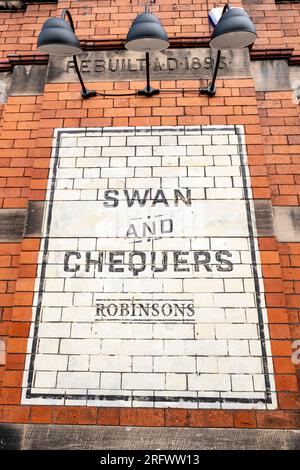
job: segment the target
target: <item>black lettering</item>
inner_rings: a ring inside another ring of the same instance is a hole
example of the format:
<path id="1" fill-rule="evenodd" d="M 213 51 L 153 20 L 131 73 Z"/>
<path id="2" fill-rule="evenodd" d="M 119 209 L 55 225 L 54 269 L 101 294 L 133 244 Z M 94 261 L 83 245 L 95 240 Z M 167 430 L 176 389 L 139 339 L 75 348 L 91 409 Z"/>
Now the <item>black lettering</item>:
<path id="1" fill-rule="evenodd" d="M 190 206 L 191 206 L 191 190 L 192 189 L 188 188 L 186 190 L 186 195 L 185 197 L 179 189 L 175 189 L 174 192 L 175 202 L 175 206 L 179 206 L 178 205 L 179 200 L 183 201 L 185 205 Z"/>
<path id="2" fill-rule="evenodd" d="M 159 314 L 159 304 L 155 303 L 153 305 L 152 303 L 152 316 L 157 317 Z M 155 313 L 153 313 L 154 310 Z"/>
<path id="3" fill-rule="evenodd" d="M 129 253 L 129 270 L 132 271 L 134 276 L 136 276 L 141 272 L 145 270 L 146 266 L 146 256 L 145 252 L 139 251 L 134 251 Z M 138 256 L 140 257 L 140 263 L 135 263 L 133 260 L 134 256 L 135 257 Z"/>
<path id="4" fill-rule="evenodd" d="M 209 265 L 211 257 L 209 252 L 203 251 L 195 251 L 194 254 L 195 268 L 195 272 L 199 272 L 200 268 L 199 269 L 199 265 L 203 265 L 205 267 L 206 271 L 211 272 L 212 270 L 211 266 Z M 202 255 L 204 258 L 203 260 L 199 259 Z"/>
<path id="5" fill-rule="evenodd" d="M 140 310 L 139 316 L 142 316 L 142 313 L 143 311 L 146 316 L 149 316 L 149 309 L 150 305 L 149 303 L 145 304 L 147 305 L 139 304 Z"/>
<path id="6" fill-rule="evenodd" d="M 173 221 L 170 219 L 163 219 L 165 220 L 161 220 L 161 233 L 172 233 L 173 231 Z"/>
<path id="7" fill-rule="evenodd" d="M 151 268 L 153 272 L 163 272 L 167 270 L 168 258 L 168 253 L 165 251 L 162 252 L 162 265 L 161 267 L 157 267 L 156 265 L 156 261 L 157 253 L 153 251 L 151 253 Z"/>
<path id="8" fill-rule="evenodd" d="M 129 308 L 128 304 L 122 303 L 120 304 L 121 310 L 120 316 L 128 316 L 129 314 Z"/>
<path id="9" fill-rule="evenodd" d="M 126 233 L 126 236 L 129 237 L 132 235 L 135 237 L 138 237 L 138 235 L 135 228 L 134 224 L 130 224 L 130 225 Z"/>
<path id="10" fill-rule="evenodd" d="M 195 315 L 194 305 L 192 304 L 188 304 L 187 306 L 187 310 L 188 309 L 190 313 L 186 313 L 188 314 L 186 315 L 190 317 Z"/>
<path id="11" fill-rule="evenodd" d="M 167 303 L 162 305 L 162 311 L 163 315 L 167 317 L 171 315 L 172 315 L 172 308 L 171 304 Z"/>
<path id="12" fill-rule="evenodd" d="M 105 307 L 105 305 L 103 304 L 97 304 L 96 307 L 96 316 L 104 316 L 104 317 L 106 316 L 103 311 Z"/>
<path id="13" fill-rule="evenodd" d="M 184 268 L 183 267 L 179 267 L 179 264 L 187 264 L 187 260 L 186 259 L 182 259 L 182 256 L 187 256 L 188 254 L 188 252 L 184 251 L 175 251 L 173 252 L 174 260 L 174 271 L 177 272 L 189 272 L 189 268 L 188 267 Z"/>
<path id="14" fill-rule="evenodd" d="M 147 235 L 147 231 L 146 233 L 147 230 L 150 234 L 155 235 L 156 231 L 155 228 L 155 222 L 153 221 L 152 223 L 152 227 L 146 223 L 144 221 L 143 226 L 143 235 L 142 235 L 143 237 Z"/>
<path id="15" fill-rule="evenodd" d="M 118 306 L 116 304 L 112 303 L 107 306 L 107 312 L 109 316 L 115 316 L 117 314 L 118 310 Z"/>
<path id="16" fill-rule="evenodd" d="M 109 255 L 109 272 L 124 272 L 124 268 L 119 267 L 115 267 L 115 265 L 125 264 L 124 263 L 124 251 L 117 251 L 113 252 L 110 252 Z M 118 256 L 122 257 L 122 259 L 116 259 L 117 255 Z"/>
<path id="17" fill-rule="evenodd" d="M 159 189 L 161 190 L 157 190 L 155 197 L 153 201 L 152 206 L 154 206 L 159 203 L 163 203 L 164 205 L 168 207 L 169 205 L 169 204 L 164 194 L 163 190 Z"/>
<path id="18" fill-rule="evenodd" d="M 133 206 L 136 200 L 142 208 L 143 207 L 144 207 L 150 193 L 150 189 L 148 189 L 144 191 L 144 195 L 142 199 L 139 192 L 139 190 L 134 190 L 131 198 L 130 199 L 128 190 L 124 190 L 124 193 L 126 197 L 128 206 L 129 207 Z"/>
<path id="19" fill-rule="evenodd" d="M 91 259 L 91 255 L 92 256 L 90 251 L 88 251 L 87 250 L 86 255 L 85 272 L 90 272 L 90 269 L 91 265 L 96 266 L 97 266 L 98 270 L 98 272 L 102 272 L 103 266 L 103 252 L 99 252 L 98 255 L 98 259 L 96 260 Z"/>
<path id="20" fill-rule="evenodd" d="M 71 256 L 75 256 L 78 260 L 79 259 L 81 258 L 81 254 L 79 252 L 75 251 L 69 251 L 65 253 L 64 260 L 64 271 L 69 272 L 76 272 L 80 270 L 80 265 L 78 264 L 73 265 L 76 267 L 70 269 L 69 262 Z"/>
<path id="21" fill-rule="evenodd" d="M 215 254 L 216 260 L 222 265 L 218 266 L 217 265 L 217 270 L 220 271 L 232 271 L 233 269 L 233 263 L 230 261 L 226 259 L 222 258 L 222 256 L 225 256 L 232 257 L 232 253 L 226 250 L 223 250 L 216 252 L 216 256 Z"/>
<path id="22" fill-rule="evenodd" d="M 115 190 L 106 190 L 104 193 L 104 199 L 107 201 L 112 201 L 113 203 L 104 202 L 104 207 L 117 207 L 119 203 L 119 201 L 117 197 L 113 197 L 109 195 L 111 194 L 115 194 L 113 195 L 117 196 L 119 195 L 119 191 Z"/>

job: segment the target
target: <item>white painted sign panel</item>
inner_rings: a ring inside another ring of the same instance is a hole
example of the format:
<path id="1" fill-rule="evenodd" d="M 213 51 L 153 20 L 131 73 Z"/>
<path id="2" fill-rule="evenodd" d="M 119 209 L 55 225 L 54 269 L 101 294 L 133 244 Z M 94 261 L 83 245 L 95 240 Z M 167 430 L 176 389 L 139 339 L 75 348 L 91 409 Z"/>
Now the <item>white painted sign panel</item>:
<path id="1" fill-rule="evenodd" d="M 24 378 L 23 403 L 101 406 L 124 406 L 202 408 L 272 408 L 276 407 L 264 293 L 242 126 L 172 127 L 57 129 L 54 143 L 34 305 L 34 311 Z"/>

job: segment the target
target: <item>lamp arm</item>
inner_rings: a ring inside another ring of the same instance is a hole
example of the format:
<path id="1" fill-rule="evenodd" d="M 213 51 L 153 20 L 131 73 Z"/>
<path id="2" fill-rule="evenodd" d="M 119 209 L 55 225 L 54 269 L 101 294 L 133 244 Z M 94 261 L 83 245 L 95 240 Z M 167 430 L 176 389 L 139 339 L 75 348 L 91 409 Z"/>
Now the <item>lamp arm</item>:
<path id="1" fill-rule="evenodd" d="M 73 59 L 74 67 L 75 70 L 81 86 L 82 90 L 81 92 L 82 98 L 87 99 L 91 97 L 93 97 L 97 95 L 96 91 L 92 91 L 87 89 L 85 86 L 79 67 L 76 55 L 73 55 Z M 69 10 L 67 9 L 63 9 L 61 13 L 61 19 L 65 20 L 66 16 L 68 19 L 71 27 L 74 33 L 75 33 L 75 29 L 73 19 Z"/>
<path id="2" fill-rule="evenodd" d="M 205 88 L 202 88 L 200 91 L 201 94 L 205 94 L 211 97 L 213 97 L 216 93 L 216 89 L 215 84 L 219 68 L 221 56 L 221 50 L 218 50 L 216 60 L 215 66 L 214 67 L 212 80 L 209 85 Z M 230 5 L 227 2 L 224 6 L 221 17 L 223 16 L 226 11 L 230 9 Z"/>

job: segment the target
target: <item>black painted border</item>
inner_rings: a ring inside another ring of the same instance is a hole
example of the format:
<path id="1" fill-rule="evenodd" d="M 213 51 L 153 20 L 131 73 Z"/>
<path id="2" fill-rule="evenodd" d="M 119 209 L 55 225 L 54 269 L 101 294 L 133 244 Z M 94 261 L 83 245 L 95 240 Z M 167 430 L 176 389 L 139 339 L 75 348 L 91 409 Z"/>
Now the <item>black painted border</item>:
<path id="1" fill-rule="evenodd" d="M 254 278 L 258 317 L 259 333 L 261 345 L 265 386 L 264 398 L 250 398 L 210 397 L 177 397 L 126 395 L 60 394 L 52 394 L 32 393 L 32 387 L 35 357 L 38 339 L 38 332 L 42 303 L 45 274 L 46 269 L 51 221 L 57 170 L 59 159 L 59 153 L 62 134 L 78 134 L 79 129 L 75 130 L 66 129 L 57 131 L 53 170 L 50 189 L 50 197 L 47 216 L 45 240 L 43 250 L 43 262 L 40 276 L 40 280 L 33 338 L 27 384 L 26 399 L 33 398 L 71 400 L 127 401 L 154 402 L 180 402 L 185 401 L 197 403 L 234 403 L 239 404 L 272 403 L 271 388 L 268 367 L 268 361 L 266 347 L 266 341 L 261 300 L 261 294 L 259 284 L 258 269 L 256 257 L 252 216 L 247 183 L 247 179 L 242 133 L 240 126 L 217 127 L 209 126 L 199 126 L 199 130 L 208 127 L 208 131 L 215 132 L 228 131 L 228 127 L 232 127 L 238 137 L 238 145 L 242 174 L 244 195 L 246 207 L 252 263 Z M 93 129 L 83 128 L 86 132 L 90 133 L 99 132 L 100 128 Z M 175 126 L 171 129 L 179 129 L 184 130 L 185 126 Z M 110 132 L 121 132 L 117 127 L 114 130 L 110 129 Z M 156 133 L 158 131 L 158 127 L 154 125 Z"/>

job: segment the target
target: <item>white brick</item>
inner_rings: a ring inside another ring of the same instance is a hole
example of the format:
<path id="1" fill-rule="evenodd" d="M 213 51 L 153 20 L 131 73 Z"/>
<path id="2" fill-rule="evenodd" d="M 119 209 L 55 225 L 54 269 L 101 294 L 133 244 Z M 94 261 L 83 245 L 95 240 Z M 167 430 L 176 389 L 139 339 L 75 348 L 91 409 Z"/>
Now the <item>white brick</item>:
<path id="1" fill-rule="evenodd" d="M 80 200 L 89 200 L 89 201 L 93 200 L 93 201 L 97 200 L 97 190 L 81 190 L 80 193 Z"/>
<path id="2" fill-rule="evenodd" d="M 153 359 L 152 357 L 142 356 L 136 356 L 138 357 L 133 357 L 132 362 L 132 368 L 133 372 L 152 372 L 153 370 Z"/>
<path id="3" fill-rule="evenodd" d="M 228 176 L 226 177 L 235 176 L 240 176 L 240 168 L 236 166 L 209 166 L 211 167 L 206 167 L 205 171 L 207 176 L 222 177 Z"/>
<path id="4" fill-rule="evenodd" d="M 213 324 L 207 324 L 201 323 L 195 325 L 195 335 L 196 339 L 214 339 L 215 337 L 215 328 Z"/>
<path id="5" fill-rule="evenodd" d="M 249 344 L 248 340 L 229 340 L 228 343 L 228 347 L 229 355 L 232 356 L 249 356 Z"/>
<path id="6" fill-rule="evenodd" d="M 157 372 L 196 372 L 196 361 L 194 357 L 174 356 L 167 356 L 163 357 L 154 357 L 154 371 Z"/>
<path id="7" fill-rule="evenodd" d="M 232 293 L 218 293 L 214 294 L 214 304 L 215 306 L 238 307 L 254 307 L 255 305 L 254 295 L 252 294 L 244 293 L 246 294 Z"/>
<path id="8" fill-rule="evenodd" d="M 95 371 L 122 372 L 129 372 L 131 369 L 131 361 L 132 363 L 131 357 L 123 355 L 124 356 L 100 355 L 91 356 L 90 363 L 90 370 Z"/>
<path id="9" fill-rule="evenodd" d="M 56 383 L 56 377 L 57 373 L 56 372 L 52 372 L 46 371 L 48 372 L 42 372 L 38 371 L 37 373 L 36 371 L 34 385 L 37 388 L 42 388 L 55 387 Z"/>
<path id="10" fill-rule="evenodd" d="M 95 324 L 92 328 L 92 336 L 100 338 L 114 338 L 112 339 L 124 338 L 124 339 L 133 337 L 133 328 L 132 324 L 118 323 L 109 322 L 107 323 Z"/>
<path id="11" fill-rule="evenodd" d="M 187 378 L 186 374 L 172 373 L 167 373 L 166 376 L 166 389 L 169 390 L 186 390 L 187 386 Z"/>
<path id="12" fill-rule="evenodd" d="M 197 360 L 197 371 L 199 374 L 206 373 L 220 373 L 219 369 L 218 362 L 216 357 L 198 357 Z"/>
<path id="13" fill-rule="evenodd" d="M 83 172 L 82 168 L 74 168 L 70 169 L 66 168 L 58 168 L 57 173 L 57 179 L 71 179 L 69 178 L 76 179 L 81 179 L 82 177 L 82 172 Z"/>
<path id="14" fill-rule="evenodd" d="M 198 156 L 200 157 L 193 155 L 195 156 L 186 156 L 180 157 L 179 161 L 181 166 L 187 166 L 187 167 L 191 166 L 196 167 L 196 166 L 203 167 L 213 165 L 213 157 L 211 156 Z"/>
<path id="15" fill-rule="evenodd" d="M 230 188 L 233 186 L 231 177 L 215 177 L 215 187 L 218 188 Z"/>
<path id="16" fill-rule="evenodd" d="M 202 156 L 203 154 L 203 146 L 199 146 L 195 145 L 193 146 L 189 145 L 187 148 L 187 155 L 190 156 Z"/>
<path id="17" fill-rule="evenodd" d="M 167 355 L 179 356 L 183 356 L 185 353 L 185 343 L 184 341 L 172 340 L 165 340 L 164 343 L 164 353 Z"/>
<path id="18" fill-rule="evenodd" d="M 82 354 L 83 351 L 86 354 L 100 354 L 100 340 L 96 339 L 65 339 L 61 341 L 60 353 L 65 354 Z"/>
<path id="19" fill-rule="evenodd" d="M 232 390 L 235 391 L 253 391 L 253 385 L 252 376 L 243 374 L 244 375 L 233 375 L 231 376 L 232 384 Z"/>
<path id="20" fill-rule="evenodd" d="M 147 188 L 159 187 L 160 185 L 160 178 L 127 178 L 126 181 L 126 188 L 134 188 L 139 187 L 140 189 Z"/>
<path id="21" fill-rule="evenodd" d="M 102 155 L 104 156 L 113 157 L 130 156 L 134 156 L 135 152 L 135 148 L 133 147 L 119 147 L 115 146 L 117 147 L 104 147 L 102 150 Z"/>
<path id="22" fill-rule="evenodd" d="M 43 338 L 38 340 L 38 352 L 41 353 L 58 353 L 59 349 L 59 339 L 47 339 Z"/>
<path id="23" fill-rule="evenodd" d="M 230 390 L 231 385 L 230 384 L 230 379 L 228 375 L 222 374 L 202 374 L 198 375 L 188 375 L 188 390 L 200 390 L 204 391 L 208 390 L 215 391 L 225 391 Z"/>
<path id="24" fill-rule="evenodd" d="M 208 188 L 207 191 L 207 199 L 222 199 L 220 200 L 229 199 L 243 199 L 243 192 L 242 188 Z"/>
<path id="25" fill-rule="evenodd" d="M 71 332 L 71 337 L 74 338 L 90 338 L 91 334 L 91 330 L 92 328 L 91 324 L 87 323 L 82 323 L 78 324 L 73 322 Z"/>
<path id="26" fill-rule="evenodd" d="M 183 187 L 188 187 L 193 188 L 202 187 L 209 188 L 214 186 L 214 182 L 213 178 L 209 177 L 181 177 L 180 180 L 180 186 Z"/>
<path id="27" fill-rule="evenodd" d="M 223 280 L 221 279 L 188 279 L 183 281 L 184 289 L 185 292 L 202 292 L 206 293 L 220 292 L 224 292 L 224 287 Z"/>
<path id="28" fill-rule="evenodd" d="M 206 136 L 202 135 L 188 135 L 186 136 L 179 136 L 178 139 L 178 144 L 181 145 L 187 145 L 189 149 L 189 147 L 194 145 L 201 146 L 206 145 L 210 145 L 211 143 L 211 137 L 207 135 Z"/>
<path id="29" fill-rule="evenodd" d="M 215 324 L 216 332 L 216 337 L 221 339 L 225 338 L 230 339 L 253 339 L 257 338 L 257 330 L 256 325 L 248 324 Z"/>
<path id="30" fill-rule="evenodd" d="M 128 374 L 124 373 L 122 377 L 122 385 L 124 389 L 145 390 L 165 390 L 165 375 L 156 373 L 155 374 L 151 373 L 144 373 Z"/>
<path id="31" fill-rule="evenodd" d="M 190 166 L 188 167 L 187 168 L 188 172 L 188 176 L 190 177 L 199 176 L 204 176 L 204 167 L 198 166 L 192 167 L 194 166 Z"/>
<path id="32" fill-rule="evenodd" d="M 123 341 L 118 339 L 119 340 L 113 339 L 103 339 L 101 343 L 101 353 L 105 355 L 106 354 L 111 354 L 118 355 L 122 354 L 122 347 Z"/>
<path id="33" fill-rule="evenodd" d="M 184 167 L 163 167 L 159 167 L 153 168 L 153 176 L 156 177 L 160 177 L 158 176 L 165 177 L 176 177 L 183 176 L 183 177 L 187 175 L 187 169 Z M 166 180 L 163 181 L 166 182 Z"/>
<path id="34" fill-rule="evenodd" d="M 69 356 L 68 370 L 71 371 L 87 371 L 89 368 L 89 356 L 84 354 L 80 354 L 82 355 L 74 355 Z"/>
<path id="35" fill-rule="evenodd" d="M 149 338 L 153 338 L 153 329 L 152 324 L 147 324 L 147 321 L 146 323 L 134 324 L 133 325 L 133 337 L 138 339 Z"/>
<path id="36" fill-rule="evenodd" d="M 262 369 L 261 366 L 261 362 L 260 358 L 250 357 L 224 357 L 218 359 L 219 369 L 224 372 L 231 373 L 251 374 L 252 373 L 261 373 Z"/>
<path id="37" fill-rule="evenodd" d="M 117 168 L 102 168 L 101 171 L 101 177 L 107 178 L 114 177 L 123 177 L 127 178 L 135 176 L 134 175 L 134 169 L 132 168 L 121 167 Z"/>
<path id="38" fill-rule="evenodd" d="M 121 136 L 113 136 L 111 137 L 110 138 L 110 146 L 125 146 L 126 144 L 126 137 Z"/>
<path id="39" fill-rule="evenodd" d="M 127 145 L 130 146 L 155 146 L 160 145 L 160 137 L 158 136 L 137 136 L 133 137 L 127 137 Z"/>
<path id="40" fill-rule="evenodd" d="M 226 309 L 225 311 L 226 319 L 228 323 L 245 323 L 246 319 L 245 316 L 245 309 L 237 308 L 232 308 L 230 309 Z"/>
<path id="41" fill-rule="evenodd" d="M 152 147 L 150 146 L 142 146 L 140 147 L 136 147 L 136 156 L 148 157 L 152 157 Z"/>
<path id="42" fill-rule="evenodd" d="M 243 282 L 241 279 L 225 279 L 224 282 L 225 288 L 225 292 L 235 292 L 240 293 L 244 291 L 244 287 Z"/>
<path id="43" fill-rule="evenodd" d="M 56 354 L 37 354 L 35 357 L 35 369 L 43 371 L 44 370 L 51 371 L 62 370 L 66 370 L 67 368 L 68 356 L 64 356 Z"/>
<path id="44" fill-rule="evenodd" d="M 230 136 L 224 135 L 215 135 L 213 136 L 212 137 L 212 144 L 215 145 L 227 145 L 228 143 L 228 137 Z M 230 140 L 230 143 L 234 144 L 237 142 L 231 142 Z"/>
<path id="45" fill-rule="evenodd" d="M 57 386 L 63 388 L 91 388 L 95 389 L 99 388 L 100 374 L 91 372 L 59 372 L 58 375 Z"/>
<path id="46" fill-rule="evenodd" d="M 119 373 L 102 373 L 101 376 L 101 389 L 105 389 L 120 390 L 121 388 L 121 374 Z"/>
<path id="47" fill-rule="evenodd" d="M 153 155 L 156 156 L 182 156 L 186 155 L 186 147 L 182 146 L 154 146 L 153 149 Z"/>
<path id="48" fill-rule="evenodd" d="M 225 146 L 219 145 L 214 145 L 212 146 L 204 146 L 204 154 L 207 155 L 222 155 L 220 156 L 235 154 L 237 153 L 237 147 L 233 145 L 223 145 Z"/>
<path id="49" fill-rule="evenodd" d="M 168 339 L 173 338 L 181 339 L 188 338 L 193 338 L 194 336 L 193 325 L 184 325 L 162 324 L 154 324 L 154 337 L 157 338 L 164 338 Z"/>
<path id="50" fill-rule="evenodd" d="M 46 307 L 42 309 L 42 318 L 43 322 L 59 322 L 61 319 L 61 308 L 48 308 Z M 47 282 L 49 281 L 51 280 L 47 280 Z"/>
<path id="51" fill-rule="evenodd" d="M 39 326 L 39 337 L 42 338 L 61 338 L 68 337 L 70 336 L 70 332 L 71 324 L 69 323 L 56 323 L 44 322 L 46 323 L 41 323 Z"/>
<path id="52" fill-rule="evenodd" d="M 91 137 L 79 137 L 78 140 L 78 144 L 77 142 L 78 147 L 101 147 L 108 146 L 109 144 L 109 139 L 106 137 L 98 137 L 95 136 Z"/>
<path id="53" fill-rule="evenodd" d="M 257 391 L 265 391 L 266 387 L 265 380 L 265 376 L 262 374 L 255 374 L 254 376 L 253 374 L 254 390 Z"/>
<path id="54" fill-rule="evenodd" d="M 84 155 L 84 148 L 79 146 L 75 147 L 69 147 L 71 148 L 64 147 L 60 148 L 59 154 L 60 158 L 66 158 L 70 157 L 72 158 L 76 157 L 80 157 Z"/>
<path id="55" fill-rule="evenodd" d="M 100 156 L 102 151 L 101 147 L 87 147 L 86 146 L 84 155 L 87 157 L 98 157 Z"/>
<path id="56" fill-rule="evenodd" d="M 152 355 L 163 354 L 163 340 L 141 340 L 135 339 L 133 340 L 124 340 L 122 344 L 123 353 L 130 355 Z"/>
<path id="57" fill-rule="evenodd" d="M 227 346 L 227 342 L 224 340 L 201 340 L 199 341 L 185 341 L 185 354 L 203 356 L 220 356 L 228 354 Z"/>
<path id="58" fill-rule="evenodd" d="M 161 145 L 166 146 L 172 146 L 177 145 L 177 135 L 163 135 L 160 137 L 161 141 Z"/>

